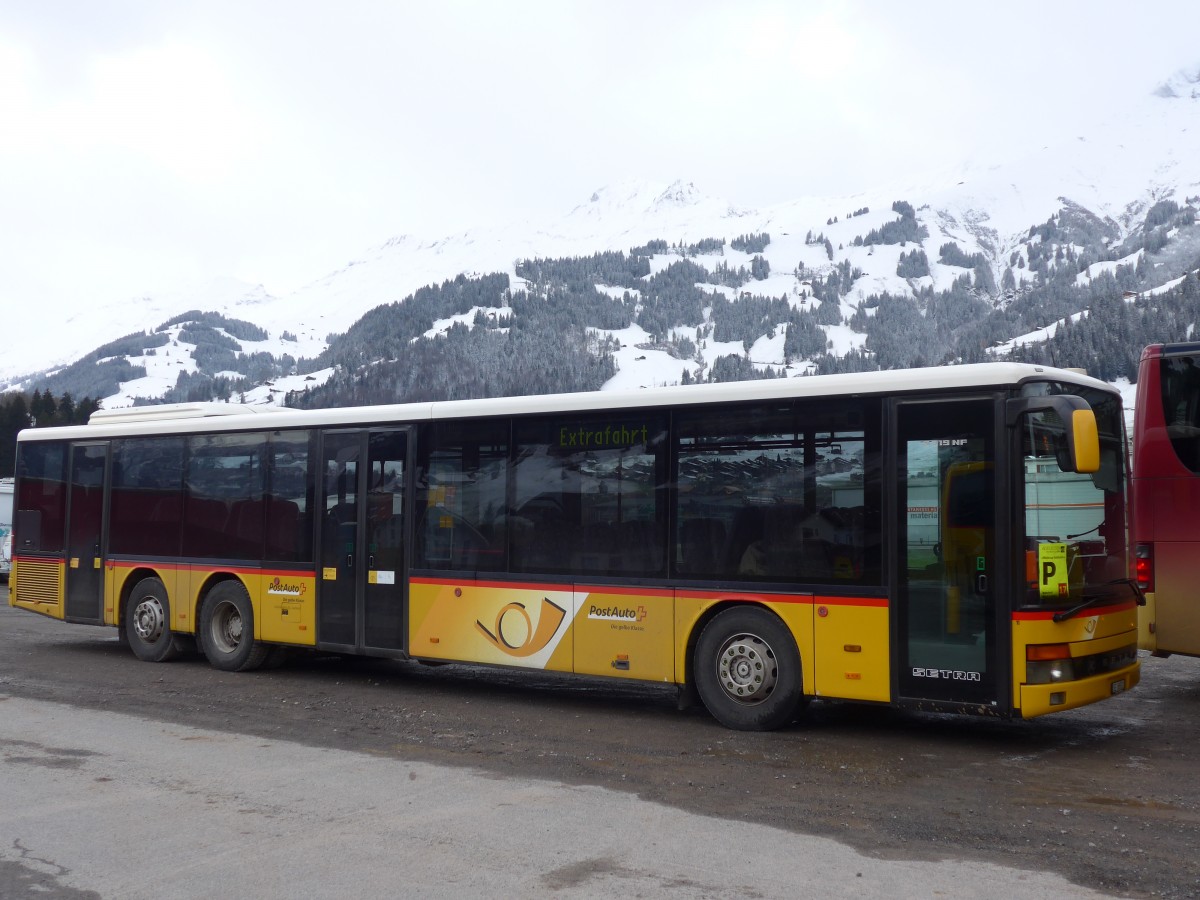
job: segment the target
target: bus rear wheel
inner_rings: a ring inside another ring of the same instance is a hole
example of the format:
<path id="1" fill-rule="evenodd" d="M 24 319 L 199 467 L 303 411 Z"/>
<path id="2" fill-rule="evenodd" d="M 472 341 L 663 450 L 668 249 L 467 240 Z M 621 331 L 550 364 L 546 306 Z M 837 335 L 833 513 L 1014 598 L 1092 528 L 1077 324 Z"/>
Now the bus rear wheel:
<path id="1" fill-rule="evenodd" d="M 175 658 L 181 650 L 171 629 L 170 607 L 165 586 L 158 577 L 149 577 L 138 582 L 129 595 L 124 613 L 122 631 L 131 649 L 140 660 L 151 662 L 164 662 Z"/>
<path id="2" fill-rule="evenodd" d="M 218 583 L 207 595 L 201 608 L 199 637 L 202 650 L 212 666 L 223 671 L 246 671 L 260 667 L 271 651 L 270 646 L 254 640 L 253 610 L 247 590 L 241 582 L 231 580 Z"/>
<path id="3" fill-rule="evenodd" d="M 721 724 L 736 730 L 759 731 L 776 729 L 792 721 L 801 707 L 803 699 L 800 656 L 794 639 L 779 617 L 763 609 L 738 606 L 721 612 L 704 627 L 696 647 L 694 670 L 697 689 L 705 706 Z"/>

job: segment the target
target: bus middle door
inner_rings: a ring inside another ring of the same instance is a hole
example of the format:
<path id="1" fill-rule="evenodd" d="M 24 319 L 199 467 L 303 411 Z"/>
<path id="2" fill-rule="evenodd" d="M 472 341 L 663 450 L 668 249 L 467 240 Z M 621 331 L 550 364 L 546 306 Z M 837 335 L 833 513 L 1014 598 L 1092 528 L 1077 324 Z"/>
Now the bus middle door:
<path id="1" fill-rule="evenodd" d="M 323 436 L 321 480 L 322 484 L 318 625 L 318 644 L 331 649 L 391 651 L 397 653 L 404 650 L 407 586 L 406 522 L 404 514 L 407 491 L 409 428 L 327 431 Z"/>
<path id="2" fill-rule="evenodd" d="M 65 618 L 69 621 L 96 624 L 103 622 L 104 572 L 103 566 L 104 492 L 106 483 L 109 447 L 107 443 L 72 444 L 70 454 L 65 594 Z"/>

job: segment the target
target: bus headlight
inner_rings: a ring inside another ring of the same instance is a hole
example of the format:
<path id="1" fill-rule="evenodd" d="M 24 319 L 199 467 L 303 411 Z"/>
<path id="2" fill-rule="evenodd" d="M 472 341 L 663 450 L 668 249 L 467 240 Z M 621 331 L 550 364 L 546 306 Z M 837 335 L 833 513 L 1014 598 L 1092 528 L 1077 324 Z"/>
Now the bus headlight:
<path id="1" fill-rule="evenodd" d="M 1128 667 L 1136 662 L 1137 656 L 1136 643 L 1105 652 L 1076 657 L 1069 656 L 1069 648 L 1064 644 L 1049 645 L 1031 645 L 1027 647 L 1026 684 L 1052 684 L 1087 678 Z"/>
<path id="2" fill-rule="evenodd" d="M 1070 659 L 1027 661 L 1026 684 L 1049 684 L 1075 680 L 1075 670 L 1074 661 Z"/>

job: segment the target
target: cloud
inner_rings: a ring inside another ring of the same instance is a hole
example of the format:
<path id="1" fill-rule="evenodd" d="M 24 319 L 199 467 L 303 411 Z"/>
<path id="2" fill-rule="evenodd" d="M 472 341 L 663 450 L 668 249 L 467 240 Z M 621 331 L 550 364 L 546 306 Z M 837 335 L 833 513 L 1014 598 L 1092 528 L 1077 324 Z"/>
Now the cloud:
<path id="1" fill-rule="evenodd" d="M 126 0 L 110 4 L 14 2 L 0 6 L 0 167 L 6 174 L 0 233 L 9 260 L 0 276 L 0 303 L 69 303 L 81 296 L 132 296 L 176 280 L 231 273 L 279 293 L 297 288 L 401 232 L 433 237 L 477 225 L 561 214 L 602 186 L 633 177 L 668 182 L 681 178 L 737 204 L 763 206 L 805 195 L 844 194 L 909 181 L 922 172 L 1019 153 L 1142 95 L 1180 66 L 1192 63 L 1200 6 L 1180 0 L 1132 11 L 1114 2 L 1013 3 L 998 7 L 945 2 L 900 5 L 880 2 L 548 2 L 402 4 L 368 0 L 185 4 Z"/>

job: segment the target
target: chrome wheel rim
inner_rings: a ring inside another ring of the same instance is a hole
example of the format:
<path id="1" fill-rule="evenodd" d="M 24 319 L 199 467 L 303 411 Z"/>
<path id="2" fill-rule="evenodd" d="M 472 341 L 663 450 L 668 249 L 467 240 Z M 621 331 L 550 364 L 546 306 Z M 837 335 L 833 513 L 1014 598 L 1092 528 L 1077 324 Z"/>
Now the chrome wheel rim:
<path id="1" fill-rule="evenodd" d="M 243 619 L 237 607 L 233 603 L 223 602 L 216 607 L 213 613 L 210 630 L 210 636 L 215 649 L 224 654 L 230 654 L 236 652 L 242 640 L 243 630 Z"/>
<path id="2" fill-rule="evenodd" d="M 155 643 L 162 635 L 166 626 L 166 613 L 162 602 L 159 598 L 152 596 L 147 596 L 138 603 L 133 612 L 133 620 L 134 630 L 139 640 L 149 644 Z"/>
<path id="3" fill-rule="evenodd" d="M 747 705 L 755 705 L 764 701 L 771 695 L 778 681 L 778 666 L 774 652 L 768 643 L 759 636 L 747 633 L 741 633 L 732 636 L 725 641 L 717 655 L 716 666 L 718 681 L 727 696 L 739 703 Z"/>

